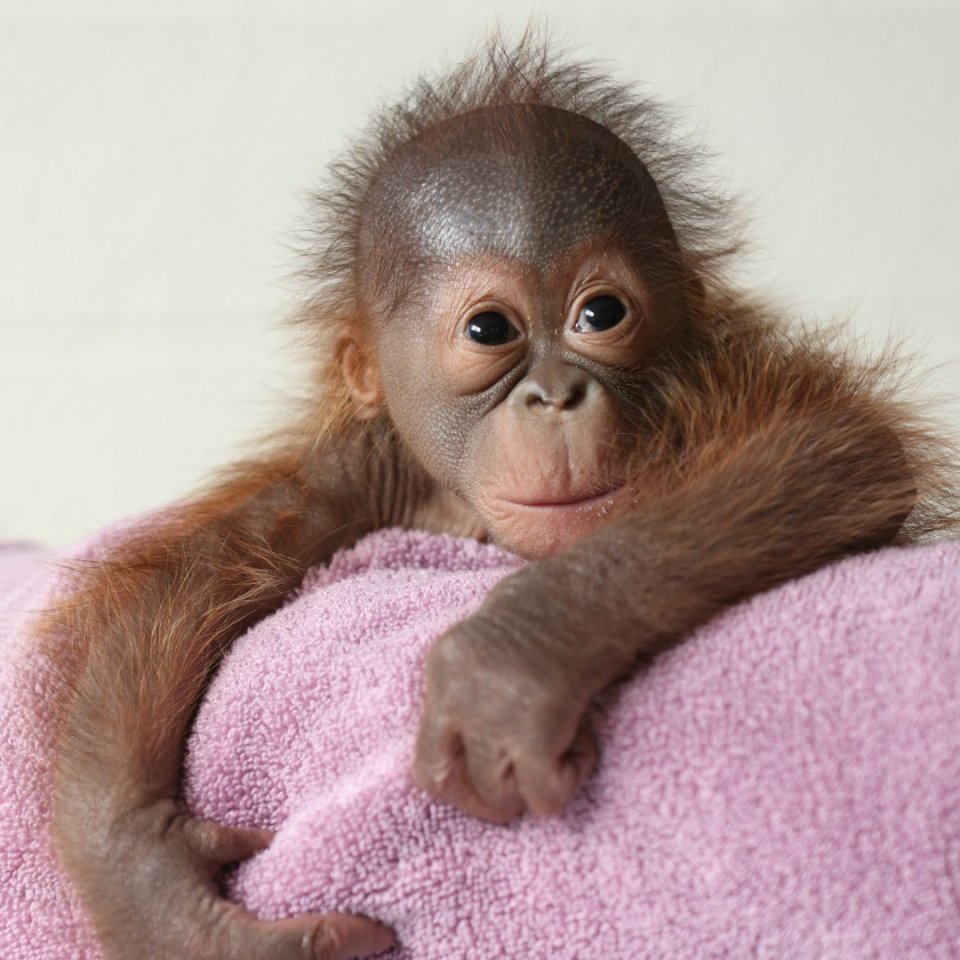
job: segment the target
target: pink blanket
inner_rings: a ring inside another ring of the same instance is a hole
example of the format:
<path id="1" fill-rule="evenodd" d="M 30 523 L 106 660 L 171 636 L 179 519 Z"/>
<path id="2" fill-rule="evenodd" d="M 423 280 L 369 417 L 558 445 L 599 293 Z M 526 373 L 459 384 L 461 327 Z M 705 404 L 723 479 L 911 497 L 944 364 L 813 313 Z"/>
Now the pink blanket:
<path id="1" fill-rule="evenodd" d="M 494 827 L 430 802 L 410 784 L 408 773 L 418 712 L 421 658 L 436 634 L 467 612 L 518 562 L 494 548 L 444 537 L 389 531 L 374 535 L 311 575 L 285 607 L 239 640 L 209 692 L 189 746 L 187 797 L 197 811 L 232 823 L 277 828 L 274 846 L 235 871 L 231 892 L 254 911 L 271 918 L 302 910 L 364 912 L 394 926 L 404 947 L 393 955 L 414 960 L 592 958 L 944 958 L 960 956 L 960 543 L 884 551 L 846 561 L 732 609 L 606 699 L 595 717 L 604 755 L 598 772 L 562 818 Z M 51 574 L 0 551 L 0 957 L 93 959 L 97 954 L 53 865 L 45 835 L 49 770 L 43 706 L 55 681 L 17 626 L 23 611 L 42 604 Z"/>

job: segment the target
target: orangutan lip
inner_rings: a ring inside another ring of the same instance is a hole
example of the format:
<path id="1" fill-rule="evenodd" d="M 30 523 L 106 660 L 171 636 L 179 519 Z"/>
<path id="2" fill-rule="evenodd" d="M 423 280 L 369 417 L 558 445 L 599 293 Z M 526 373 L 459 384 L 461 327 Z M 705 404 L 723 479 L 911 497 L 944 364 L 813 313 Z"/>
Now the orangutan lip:
<path id="1" fill-rule="evenodd" d="M 548 500 L 529 501 L 517 500 L 511 500 L 505 501 L 517 506 L 531 508 L 540 508 L 544 509 L 555 508 L 588 506 L 595 503 L 599 503 L 611 497 L 623 487 L 615 487 L 595 494 L 575 495 Z"/>

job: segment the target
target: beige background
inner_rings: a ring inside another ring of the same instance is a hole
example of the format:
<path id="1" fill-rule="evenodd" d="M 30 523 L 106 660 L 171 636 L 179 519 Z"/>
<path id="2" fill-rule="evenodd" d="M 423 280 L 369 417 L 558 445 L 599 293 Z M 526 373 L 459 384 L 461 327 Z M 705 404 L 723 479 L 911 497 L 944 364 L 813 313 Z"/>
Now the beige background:
<path id="1" fill-rule="evenodd" d="M 422 69 L 455 61 L 496 21 L 517 30 L 531 12 L 546 16 L 557 37 L 686 109 L 687 123 L 716 153 L 724 182 L 744 194 L 756 242 L 745 276 L 809 318 L 849 317 L 857 333 L 876 343 L 892 332 L 940 369 L 923 380 L 927 392 L 960 395 L 960 187 L 960 6 L 928 0 L 849 2 L 606 0 L 543 3 L 512 15 L 508 3 L 269 0 L 165 0 L 0 0 L 0 536 L 66 542 L 110 520 L 180 497 L 260 430 L 300 377 L 279 322 L 297 300 L 289 269 L 304 197 L 371 108 Z"/>

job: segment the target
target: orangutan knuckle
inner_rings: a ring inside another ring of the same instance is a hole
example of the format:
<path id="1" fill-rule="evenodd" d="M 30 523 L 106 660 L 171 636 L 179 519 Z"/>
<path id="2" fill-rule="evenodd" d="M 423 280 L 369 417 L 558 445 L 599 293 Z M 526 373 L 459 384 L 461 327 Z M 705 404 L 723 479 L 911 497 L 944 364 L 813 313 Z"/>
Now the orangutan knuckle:
<path id="1" fill-rule="evenodd" d="M 468 656 L 468 639 L 462 630 L 454 629 L 441 636 L 434 645 L 430 654 L 430 662 L 434 669 L 444 672 L 457 672 L 463 665 Z"/>
<path id="2" fill-rule="evenodd" d="M 304 949 L 303 954 L 304 960 L 340 960 L 343 956 L 344 941 L 341 931 L 334 925 L 326 923 L 319 923 L 304 939 Z"/>

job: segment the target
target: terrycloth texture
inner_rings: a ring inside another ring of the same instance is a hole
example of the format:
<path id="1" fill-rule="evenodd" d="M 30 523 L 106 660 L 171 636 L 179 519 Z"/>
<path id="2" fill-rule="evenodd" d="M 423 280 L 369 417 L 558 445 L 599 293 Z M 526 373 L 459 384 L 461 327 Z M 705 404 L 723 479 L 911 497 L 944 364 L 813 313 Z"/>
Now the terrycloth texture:
<path id="1" fill-rule="evenodd" d="M 604 753 L 601 768 L 561 819 L 494 827 L 430 802 L 409 784 L 408 771 L 417 718 L 422 656 L 437 633 L 466 613 L 517 562 L 489 546 L 423 534 L 388 531 L 369 538 L 306 580 L 297 597 L 238 641 L 209 692 L 190 745 L 188 796 L 197 811 L 229 822 L 278 828 L 273 847 L 239 869 L 231 883 L 237 897 L 267 917 L 303 910 L 354 910 L 394 924 L 409 960 L 619 958 L 951 958 L 960 953 L 960 543 L 856 557 L 729 611 L 612 696 L 595 719 Z M 3 745 L 0 815 L 0 957 L 94 958 L 56 878 L 43 838 L 48 776 L 40 710 L 52 692 L 42 664 L 11 631 L 10 603 L 0 598 L 0 630 L 5 631 L 0 735 Z M 30 590 L 19 589 L 14 606 L 29 605 Z M 34 572 L 31 589 L 45 586 Z"/>
<path id="2" fill-rule="evenodd" d="M 93 960 L 99 956 L 72 891 L 63 883 L 49 848 L 48 836 L 51 741 L 50 710 L 57 687 L 56 675 L 45 657 L 32 646 L 26 623 L 44 607 L 56 589 L 56 556 L 26 544 L 0 544 L 0 958 L 7 960 Z M 73 555 L 87 555 L 87 549 L 80 548 Z"/>

